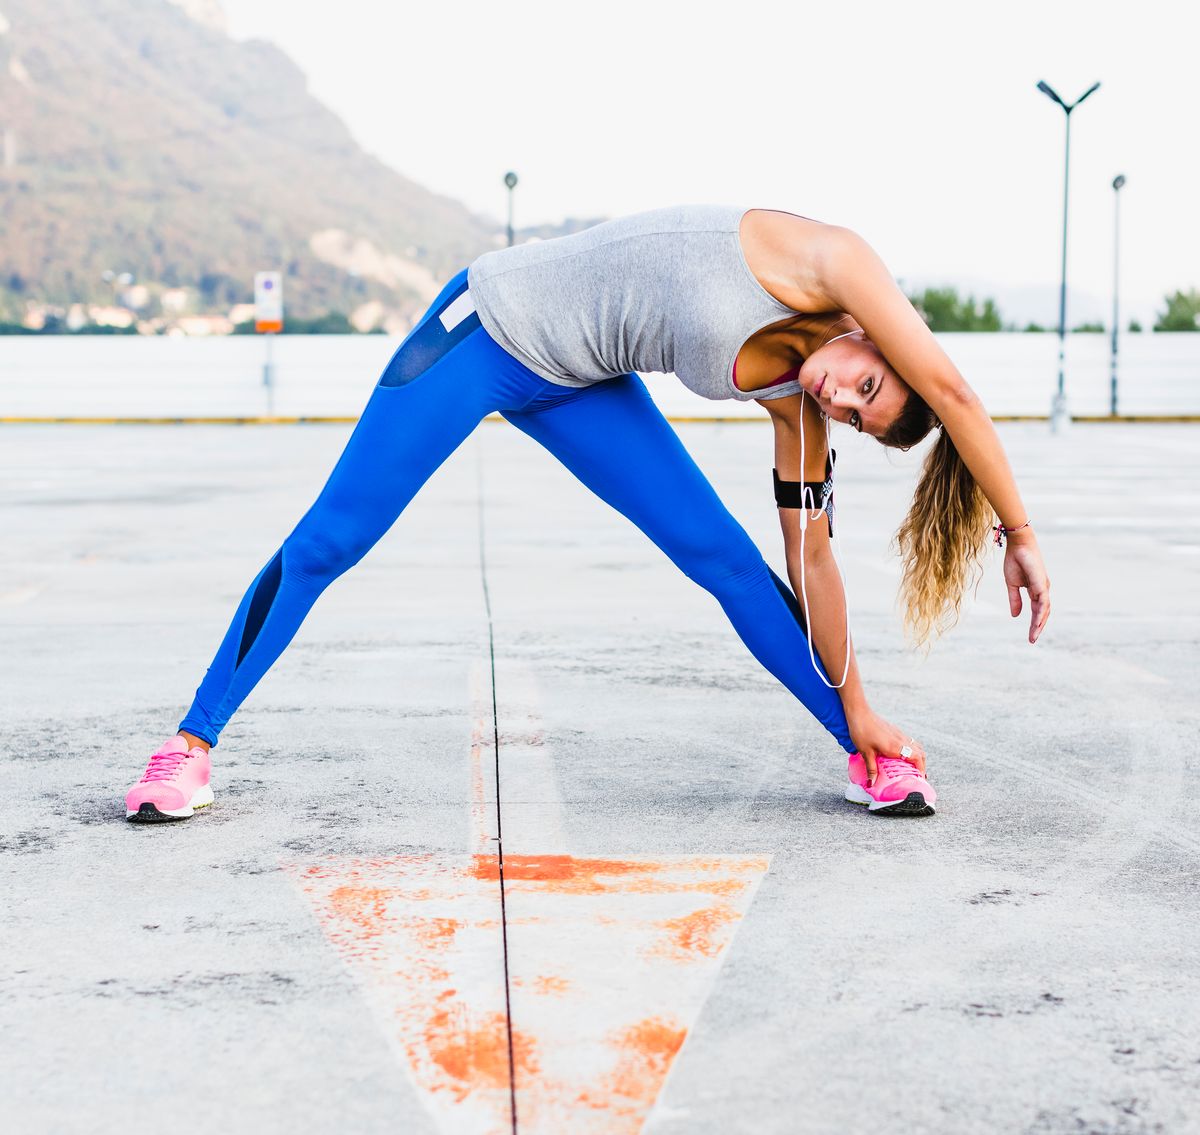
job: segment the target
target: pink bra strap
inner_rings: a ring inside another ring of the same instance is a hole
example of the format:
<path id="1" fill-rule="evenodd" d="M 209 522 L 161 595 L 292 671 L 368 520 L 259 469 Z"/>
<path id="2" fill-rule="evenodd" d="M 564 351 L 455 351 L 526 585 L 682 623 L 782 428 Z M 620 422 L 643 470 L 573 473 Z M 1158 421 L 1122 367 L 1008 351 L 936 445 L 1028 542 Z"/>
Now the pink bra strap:
<path id="1" fill-rule="evenodd" d="M 768 389 L 796 379 L 799 373 L 800 367 L 798 366 L 781 375 L 761 389 Z M 737 362 L 735 358 L 732 373 L 733 384 L 737 389 L 741 389 L 737 383 Z"/>

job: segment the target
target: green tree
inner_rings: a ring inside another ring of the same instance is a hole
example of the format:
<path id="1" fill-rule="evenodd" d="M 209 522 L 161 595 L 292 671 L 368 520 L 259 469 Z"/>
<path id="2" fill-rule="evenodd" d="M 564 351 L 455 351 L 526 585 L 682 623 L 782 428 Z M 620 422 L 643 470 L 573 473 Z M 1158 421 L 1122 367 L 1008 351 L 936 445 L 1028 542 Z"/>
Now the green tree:
<path id="1" fill-rule="evenodd" d="M 1085 322 L 1073 328 L 1073 333 L 1105 333 L 1105 327 L 1102 322 Z"/>
<path id="2" fill-rule="evenodd" d="M 356 332 L 343 312 L 331 311 L 323 315 L 307 319 L 285 317 L 282 334 L 351 334 Z M 233 334 L 255 334 L 255 324 L 253 320 L 234 325 Z"/>
<path id="3" fill-rule="evenodd" d="M 355 330 L 344 313 L 330 310 L 323 315 L 307 319 L 299 319 L 285 318 L 284 327 L 284 334 L 352 334 Z"/>
<path id="4" fill-rule="evenodd" d="M 1128 329 L 1129 333 L 1140 333 L 1144 330 L 1142 325 L 1138 320 L 1134 319 L 1129 322 Z"/>
<path id="5" fill-rule="evenodd" d="M 1153 331 L 1200 331 L 1200 291 L 1193 288 L 1186 292 L 1180 291 L 1165 297 L 1166 311 L 1158 315 Z"/>
<path id="6" fill-rule="evenodd" d="M 910 300 L 933 332 L 996 332 L 1002 329 L 1002 320 L 994 300 L 987 298 L 980 305 L 972 295 L 963 300 L 954 287 L 927 288 L 918 294 L 910 296 Z"/>

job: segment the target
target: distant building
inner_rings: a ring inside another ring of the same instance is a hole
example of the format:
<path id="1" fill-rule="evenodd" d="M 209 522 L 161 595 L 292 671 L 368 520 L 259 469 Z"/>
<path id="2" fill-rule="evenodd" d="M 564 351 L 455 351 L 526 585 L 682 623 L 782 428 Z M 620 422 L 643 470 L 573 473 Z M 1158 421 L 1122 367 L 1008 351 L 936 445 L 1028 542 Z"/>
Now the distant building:
<path id="1" fill-rule="evenodd" d="M 90 322 L 96 325 L 118 328 L 126 328 L 132 326 L 136 320 L 135 313 L 123 307 L 103 306 L 91 305 L 87 310 Z"/>
<path id="2" fill-rule="evenodd" d="M 350 316 L 349 321 L 356 331 L 366 333 L 379 326 L 385 315 L 384 305 L 379 300 L 371 300 L 357 307 Z"/>
<path id="3" fill-rule="evenodd" d="M 231 334 L 233 328 L 233 323 L 228 317 L 217 315 L 196 315 L 194 316 L 183 316 L 176 320 L 172 330 L 178 330 L 184 335 L 191 337 L 218 336 Z"/>
<path id="4" fill-rule="evenodd" d="M 171 314 L 180 314 L 186 310 L 189 305 L 190 295 L 187 288 L 168 288 L 161 293 L 160 300 L 163 312 Z"/>
<path id="5" fill-rule="evenodd" d="M 142 284 L 137 284 L 125 289 L 119 297 L 121 303 L 126 307 L 135 310 L 140 310 L 148 305 L 150 298 L 150 292 L 147 286 Z"/>
<path id="6" fill-rule="evenodd" d="M 255 319 L 256 311 L 255 304 L 251 303 L 240 303 L 232 306 L 228 313 L 228 318 L 233 325 L 249 322 Z"/>

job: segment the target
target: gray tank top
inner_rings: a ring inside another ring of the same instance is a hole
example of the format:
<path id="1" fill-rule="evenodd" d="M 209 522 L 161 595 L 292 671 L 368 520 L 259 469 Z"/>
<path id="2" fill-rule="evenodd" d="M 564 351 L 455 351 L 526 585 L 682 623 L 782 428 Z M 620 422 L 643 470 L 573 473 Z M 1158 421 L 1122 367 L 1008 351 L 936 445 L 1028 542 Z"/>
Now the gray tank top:
<path id="1" fill-rule="evenodd" d="M 745 209 L 715 206 L 686 206 L 654 210 L 601 224 L 579 233 L 486 253 L 468 266 L 469 291 L 484 328 L 509 353 L 546 380 L 562 386 L 583 387 L 633 371 L 672 372 L 691 390 L 709 399 L 781 398 L 801 390 L 797 380 L 757 391 L 740 391 L 733 384 L 733 368 L 739 348 L 759 329 L 797 314 L 761 287 L 746 262 L 738 235 Z"/>

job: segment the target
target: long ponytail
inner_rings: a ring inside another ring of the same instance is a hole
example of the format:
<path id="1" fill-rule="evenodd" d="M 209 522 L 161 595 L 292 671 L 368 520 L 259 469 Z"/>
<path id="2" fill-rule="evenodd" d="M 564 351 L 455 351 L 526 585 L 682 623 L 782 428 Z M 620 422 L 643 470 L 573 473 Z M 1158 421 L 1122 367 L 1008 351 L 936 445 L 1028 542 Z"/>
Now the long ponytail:
<path id="1" fill-rule="evenodd" d="M 966 589 L 980 573 L 993 510 L 944 429 L 939 430 L 937 439 L 925 459 L 909 511 L 894 538 L 902 563 L 901 597 L 906 631 L 916 645 L 924 645 L 956 624 Z M 898 420 L 881 440 L 886 445 L 908 449 L 937 425 L 933 413 L 918 395 L 912 394 Z"/>

